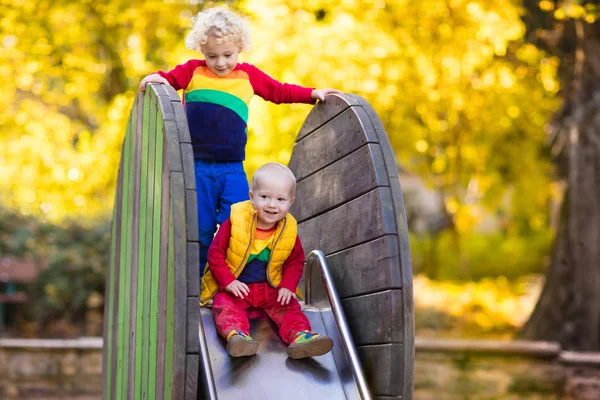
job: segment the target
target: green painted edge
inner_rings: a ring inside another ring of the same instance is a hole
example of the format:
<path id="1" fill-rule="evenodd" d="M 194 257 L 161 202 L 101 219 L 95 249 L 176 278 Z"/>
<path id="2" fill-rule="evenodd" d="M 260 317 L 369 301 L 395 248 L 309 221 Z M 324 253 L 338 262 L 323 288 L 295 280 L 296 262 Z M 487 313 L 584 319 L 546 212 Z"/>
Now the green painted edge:
<path id="1" fill-rule="evenodd" d="M 142 374 L 141 391 L 143 400 L 147 400 L 149 382 L 154 380 L 149 375 L 149 362 L 150 340 L 151 329 L 150 326 L 150 300 L 156 294 L 152 292 L 151 284 L 153 272 L 151 264 L 152 247 L 154 231 L 153 221 L 154 203 L 154 183 L 155 179 L 154 172 L 155 168 L 156 136 L 156 115 L 158 112 L 157 99 L 153 92 L 149 90 L 148 99 L 150 110 L 148 115 L 149 125 L 147 135 L 149 139 L 148 156 L 148 177 L 147 198 L 148 202 L 146 218 L 145 247 L 146 253 L 151 256 L 148 257 L 144 267 L 146 271 L 143 282 L 144 287 L 143 322 L 142 353 Z"/>
<path id="2" fill-rule="evenodd" d="M 145 243 L 144 236 L 146 232 L 147 193 L 148 179 L 147 173 L 148 157 L 148 149 L 149 143 L 147 134 L 149 123 L 149 102 L 145 97 L 144 102 L 142 137 L 141 183 L 140 184 L 140 228 L 138 234 L 139 245 L 138 258 L 137 297 L 136 330 L 136 357 L 134 385 L 134 400 L 141 399 L 142 359 L 143 350 L 142 345 L 143 330 L 142 328 L 143 314 L 140 309 L 143 308 L 145 294 L 143 285 L 145 272 Z"/>
<path id="3" fill-rule="evenodd" d="M 123 243 L 127 235 L 128 190 L 123 191 L 122 202 L 121 208 L 122 212 L 121 221 L 121 233 L 120 237 L 121 243 L 121 249 L 119 275 L 118 286 L 119 284 L 118 313 L 118 332 L 117 347 L 118 345 L 116 372 L 116 396 L 122 399 L 123 385 L 123 379 L 122 370 L 124 353 L 123 341 L 124 343 L 124 327 L 125 323 L 124 318 L 124 293 L 125 289 L 124 280 L 124 270 L 123 265 L 127 263 L 127 250 Z M 130 170 L 129 155 L 131 144 L 131 140 L 130 127 L 128 127 L 125 139 L 124 158 L 124 170 L 122 186 L 126 190 L 128 188 L 130 177 Z"/>
<path id="4" fill-rule="evenodd" d="M 150 326 L 149 375 L 155 379 L 149 380 L 148 397 L 151 400 L 156 399 L 156 370 L 157 356 L 158 322 L 159 272 L 161 267 L 160 262 L 161 239 L 162 179 L 163 153 L 164 148 L 163 121 L 161 113 L 157 113 L 156 118 L 156 146 L 154 170 L 154 211 L 152 257 L 152 297 L 150 301 Z"/>
<path id="5" fill-rule="evenodd" d="M 235 113 L 245 122 L 247 122 L 249 113 L 248 106 L 245 102 L 236 96 L 220 91 L 208 89 L 201 89 L 185 94 L 185 103 L 200 102 L 209 103 L 219 105 L 228 109 L 229 109 Z"/>
<path id="6" fill-rule="evenodd" d="M 122 269 L 125 270 L 124 293 L 124 325 L 123 329 L 124 335 L 123 346 L 123 393 L 121 398 L 127 398 L 129 390 L 129 380 L 130 334 L 130 319 L 131 309 L 130 305 L 131 295 L 130 287 L 131 277 L 131 270 L 130 265 L 132 260 L 133 232 L 134 185 L 135 173 L 135 136 L 136 132 L 132 130 L 129 135 L 129 150 L 130 154 L 129 165 L 129 182 L 126 187 L 128 191 L 127 212 L 127 234 L 125 238 L 127 242 L 126 257 L 126 262 L 121 264 Z"/>
<path id="7" fill-rule="evenodd" d="M 108 293 L 108 297 L 105 301 L 105 307 L 107 307 L 108 315 L 107 326 L 106 349 L 105 353 L 106 357 L 105 364 L 105 369 L 104 373 L 106 378 L 104 390 L 105 398 L 110 399 L 112 383 L 112 353 L 111 349 L 113 345 L 113 338 L 112 331 L 114 323 L 113 319 L 114 317 L 113 312 L 114 300 L 115 272 L 116 256 L 115 252 L 116 248 L 116 233 L 117 225 L 116 221 L 117 213 L 117 201 L 118 199 L 115 193 L 115 203 L 113 207 L 113 211 L 111 227 L 111 232 L 110 255 L 108 275 L 107 281 L 109 282 Z"/>
<path id="8" fill-rule="evenodd" d="M 175 298 L 174 269 L 175 264 L 174 245 L 174 239 L 173 204 L 171 199 L 170 209 L 168 251 L 167 297 L 166 317 L 165 348 L 165 373 L 164 396 L 165 400 L 172 398 L 173 384 L 173 368 L 174 346 L 174 302 Z"/>

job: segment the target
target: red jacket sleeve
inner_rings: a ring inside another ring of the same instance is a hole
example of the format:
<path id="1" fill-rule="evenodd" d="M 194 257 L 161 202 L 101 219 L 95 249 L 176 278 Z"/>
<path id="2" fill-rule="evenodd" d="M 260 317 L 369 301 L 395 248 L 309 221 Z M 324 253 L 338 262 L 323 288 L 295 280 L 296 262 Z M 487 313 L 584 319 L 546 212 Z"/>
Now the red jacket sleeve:
<path id="1" fill-rule="evenodd" d="M 301 278 L 303 272 L 305 259 L 304 252 L 299 236 L 297 236 L 295 245 L 290 255 L 283 265 L 282 279 L 277 288 L 283 287 L 289 289 L 290 291 L 295 292 Z"/>
<path id="2" fill-rule="evenodd" d="M 201 65 L 205 65 L 205 60 L 200 60 L 193 59 L 183 64 L 178 65 L 173 69 L 167 72 L 161 71 L 156 72 L 161 76 L 164 77 L 175 90 L 185 89 L 187 87 L 193 76 L 193 74 L 196 68 Z"/>
<path id="3" fill-rule="evenodd" d="M 220 226 L 208 250 L 208 259 L 209 269 L 215 281 L 220 289 L 222 290 L 236 279 L 232 272 L 229 269 L 226 262 L 226 256 L 230 238 L 231 236 L 231 223 L 229 219 L 222 224 Z"/>
<path id="4" fill-rule="evenodd" d="M 244 63 L 240 66 L 248 75 L 252 86 L 256 94 L 266 100 L 277 104 L 286 103 L 300 103 L 315 104 L 316 100 L 311 99 L 311 94 L 313 89 L 292 84 L 282 83 L 272 78 L 256 67 L 250 64 Z"/>

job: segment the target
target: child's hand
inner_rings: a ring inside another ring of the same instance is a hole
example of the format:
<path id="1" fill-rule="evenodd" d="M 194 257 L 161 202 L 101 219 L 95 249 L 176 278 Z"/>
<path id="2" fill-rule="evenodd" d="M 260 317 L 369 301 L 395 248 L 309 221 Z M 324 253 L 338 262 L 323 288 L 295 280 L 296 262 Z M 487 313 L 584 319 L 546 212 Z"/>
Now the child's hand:
<path id="1" fill-rule="evenodd" d="M 144 78 L 143 79 L 140 84 L 140 91 L 144 92 L 146 87 L 147 82 L 148 83 L 161 83 L 163 84 L 170 85 L 168 81 L 165 78 L 158 74 L 154 73 L 149 75 Z"/>
<path id="2" fill-rule="evenodd" d="M 292 298 L 296 299 L 296 294 L 288 289 L 282 287 L 278 289 L 278 295 L 277 302 L 281 304 L 282 305 L 286 305 L 290 302 Z"/>
<path id="3" fill-rule="evenodd" d="M 311 93 L 311 98 L 314 100 L 319 100 L 323 102 L 325 102 L 325 97 L 329 94 L 338 93 L 342 93 L 342 92 L 336 89 L 327 88 L 325 89 L 319 89 L 321 90 L 314 89 Z"/>
<path id="4" fill-rule="evenodd" d="M 240 280 L 235 280 L 232 282 L 227 286 L 226 286 L 224 290 L 232 294 L 241 299 L 242 299 L 249 294 L 249 290 L 248 286 L 244 283 L 239 281 Z"/>

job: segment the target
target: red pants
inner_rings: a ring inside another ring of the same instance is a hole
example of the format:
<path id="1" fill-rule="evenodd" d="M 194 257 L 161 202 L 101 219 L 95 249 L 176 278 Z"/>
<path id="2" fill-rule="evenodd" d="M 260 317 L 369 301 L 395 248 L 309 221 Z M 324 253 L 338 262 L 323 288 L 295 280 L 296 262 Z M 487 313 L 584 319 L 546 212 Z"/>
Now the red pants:
<path id="1" fill-rule="evenodd" d="M 290 302 L 284 306 L 277 302 L 278 293 L 276 288 L 271 287 L 268 282 L 248 283 L 249 293 L 243 300 L 227 292 L 221 291 L 214 296 L 212 309 L 218 333 L 225 338 L 233 330 L 238 330 L 249 335 L 250 325 L 246 312 L 247 308 L 254 307 L 263 309 L 272 321 L 273 320 L 279 329 L 279 333 L 283 341 L 287 344 L 291 343 L 296 333 L 305 330 L 311 330 L 310 324 L 306 316 L 302 313 L 300 305 L 296 299 L 292 298 Z"/>

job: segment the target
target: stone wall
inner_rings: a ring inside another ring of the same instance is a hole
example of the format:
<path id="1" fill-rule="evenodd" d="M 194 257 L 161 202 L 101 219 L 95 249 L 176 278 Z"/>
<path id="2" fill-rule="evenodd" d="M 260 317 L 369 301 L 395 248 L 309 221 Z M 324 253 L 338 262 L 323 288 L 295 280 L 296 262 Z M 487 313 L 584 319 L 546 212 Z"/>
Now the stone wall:
<path id="1" fill-rule="evenodd" d="M 600 400 L 600 359 L 598 355 L 592 356 L 561 352 L 557 344 L 536 342 L 506 342 L 429 340 L 416 338 L 415 400 Z M 32 340 L 0 339 L 0 399 L 73 400 L 99 400 L 101 396 L 102 378 L 102 338 L 85 338 L 77 340 Z"/>
<path id="2" fill-rule="evenodd" d="M 472 341 L 456 341 L 416 340 L 415 387 L 415 400 L 477 400 L 481 399 L 508 400 L 564 400 L 563 389 L 565 382 L 564 367 L 556 360 L 560 350 L 557 344 L 548 343 Z"/>
<path id="3" fill-rule="evenodd" d="M 0 339 L 0 399 L 73 400 L 100 400 L 102 384 L 102 338 L 97 338 L 72 340 L 36 340 Z"/>

